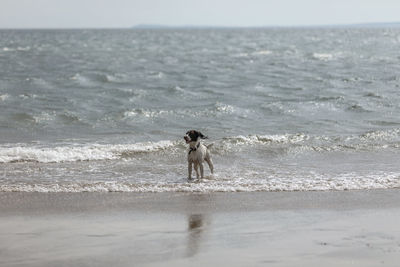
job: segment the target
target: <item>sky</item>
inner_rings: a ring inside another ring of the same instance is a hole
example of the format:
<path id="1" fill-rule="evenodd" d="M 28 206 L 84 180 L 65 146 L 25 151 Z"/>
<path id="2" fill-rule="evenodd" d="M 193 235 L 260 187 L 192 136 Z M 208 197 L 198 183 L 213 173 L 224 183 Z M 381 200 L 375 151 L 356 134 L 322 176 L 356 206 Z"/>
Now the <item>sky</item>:
<path id="1" fill-rule="evenodd" d="M 400 0 L 0 0 L 0 28 L 126 28 L 141 24 L 147 24 L 177 26 L 240 26 L 244 27 L 261 26 L 299 26 L 351 24 L 381 22 L 400 22 Z"/>

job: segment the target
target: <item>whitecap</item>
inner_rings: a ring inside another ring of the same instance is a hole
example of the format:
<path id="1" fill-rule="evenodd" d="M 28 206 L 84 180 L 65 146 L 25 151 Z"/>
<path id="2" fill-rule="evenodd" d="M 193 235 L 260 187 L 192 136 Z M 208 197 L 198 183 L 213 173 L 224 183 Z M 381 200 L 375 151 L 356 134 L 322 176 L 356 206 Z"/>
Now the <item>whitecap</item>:
<path id="1" fill-rule="evenodd" d="M 246 53 L 240 53 L 236 55 L 239 57 L 246 57 L 250 54 Z"/>
<path id="2" fill-rule="evenodd" d="M 4 101 L 9 98 L 10 98 L 10 95 L 8 94 L 4 94 L 0 95 L 0 101 Z"/>
<path id="3" fill-rule="evenodd" d="M 272 51 L 268 50 L 261 50 L 259 51 L 253 52 L 253 55 L 268 55 L 272 54 Z"/>
<path id="4" fill-rule="evenodd" d="M 312 56 L 316 59 L 323 61 L 329 61 L 333 59 L 334 59 L 334 55 L 333 54 L 325 53 L 313 53 Z"/>
<path id="5" fill-rule="evenodd" d="M 148 75 L 150 78 L 159 79 L 163 79 L 165 77 L 165 73 L 163 72 L 149 72 Z"/>
<path id="6" fill-rule="evenodd" d="M 39 96 L 35 94 L 25 93 L 24 94 L 20 94 L 19 97 L 19 98 L 24 99 L 34 99 L 38 97 Z"/>
<path id="7" fill-rule="evenodd" d="M 215 109 L 217 112 L 226 113 L 233 113 L 234 111 L 234 107 L 230 105 L 218 102 L 215 105 Z"/>
<path id="8" fill-rule="evenodd" d="M 362 134 L 360 137 L 361 140 L 375 141 L 378 140 L 383 141 L 396 140 L 400 138 L 400 129 L 392 129 L 388 130 L 382 130 L 372 131 Z"/>
<path id="9" fill-rule="evenodd" d="M 248 145 L 260 144 L 264 143 L 265 144 L 275 143 L 276 144 L 290 144 L 296 143 L 303 142 L 310 139 L 310 136 L 309 136 L 302 134 L 284 134 L 282 135 L 254 135 L 242 136 L 242 135 L 231 137 L 223 138 L 224 142 L 225 142 Z"/>
<path id="10" fill-rule="evenodd" d="M 27 51 L 31 50 L 31 47 L 29 46 L 25 46 L 27 47 L 19 47 L 18 46 L 17 51 Z"/>
<path id="11" fill-rule="evenodd" d="M 163 110 L 142 109 L 141 109 L 136 109 L 132 110 L 129 110 L 124 112 L 123 114 L 124 118 L 127 118 L 141 116 L 147 118 L 155 118 L 168 114 L 173 113 L 173 111 Z"/>
<path id="12" fill-rule="evenodd" d="M 35 115 L 32 116 L 36 123 L 41 123 L 49 121 L 54 120 L 56 113 L 54 112 L 49 112 L 51 113 L 46 112 L 42 112 L 42 113 Z"/>

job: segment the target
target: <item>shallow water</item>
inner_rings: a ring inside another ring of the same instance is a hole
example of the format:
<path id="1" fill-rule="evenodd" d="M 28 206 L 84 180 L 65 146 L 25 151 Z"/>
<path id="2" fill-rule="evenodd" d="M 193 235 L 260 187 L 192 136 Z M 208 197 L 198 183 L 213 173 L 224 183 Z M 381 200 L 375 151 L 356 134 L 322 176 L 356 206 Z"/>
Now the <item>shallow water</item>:
<path id="1" fill-rule="evenodd" d="M 391 188 L 400 187 L 399 147 L 400 143 L 400 56 L 398 52 L 400 29 L 189 29 L 181 30 L 0 30 L 0 191 L 127 191 L 144 192 L 177 191 L 265 191 L 288 190 L 330 190 Z M 198 129 L 210 138 L 204 142 L 211 145 L 216 174 L 201 181 L 186 181 L 186 147 L 182 137 L 188 129 Z"/>

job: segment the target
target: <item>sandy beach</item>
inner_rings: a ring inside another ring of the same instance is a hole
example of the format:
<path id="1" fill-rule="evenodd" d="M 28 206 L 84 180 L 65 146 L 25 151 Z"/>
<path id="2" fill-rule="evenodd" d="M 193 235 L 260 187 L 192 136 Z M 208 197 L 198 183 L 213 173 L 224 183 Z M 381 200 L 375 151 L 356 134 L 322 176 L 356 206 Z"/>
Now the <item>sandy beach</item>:
<path id="1" fill-rule="evenodd" d="M 400 259 L 400 196 L 398 190 L 376 190 L 370 191 L 290 192 L 222 193 L 205 194 L 171 193 L 0 193 L 0 266 L 216 266 L 397 266 Z"/>

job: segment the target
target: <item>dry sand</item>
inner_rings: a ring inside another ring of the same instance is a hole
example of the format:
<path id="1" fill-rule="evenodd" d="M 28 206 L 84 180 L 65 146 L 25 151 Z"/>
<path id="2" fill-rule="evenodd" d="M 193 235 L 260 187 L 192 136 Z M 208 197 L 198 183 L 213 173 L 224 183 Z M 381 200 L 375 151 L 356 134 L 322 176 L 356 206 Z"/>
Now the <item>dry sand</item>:
<path id="1" fill-rule="evenodd" d="M 400 266 L 400 190 L 377 190 L 372 191 L 221 193 L 205 194 L 169 193 L 0 193 L 0 266 L 216 266 Z"/>

